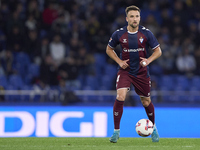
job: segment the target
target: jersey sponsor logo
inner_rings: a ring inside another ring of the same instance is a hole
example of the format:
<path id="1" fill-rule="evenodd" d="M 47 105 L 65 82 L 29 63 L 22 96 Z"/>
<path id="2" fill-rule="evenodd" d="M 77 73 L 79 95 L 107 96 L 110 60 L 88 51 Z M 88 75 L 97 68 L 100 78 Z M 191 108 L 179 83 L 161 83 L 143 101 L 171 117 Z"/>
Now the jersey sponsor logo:
<path id="1" fill-rule="evenodd" d="M 144 48 L 132 49 L 128 49 L 124 48 L 123 51 L 126 52 L 135 52 L 144 51 Z"/>
<path id="2" fill-rule="evenodd" d="M 142 43 L 144 39 L 141 37 L 140 37 L 139 41 Z"/>

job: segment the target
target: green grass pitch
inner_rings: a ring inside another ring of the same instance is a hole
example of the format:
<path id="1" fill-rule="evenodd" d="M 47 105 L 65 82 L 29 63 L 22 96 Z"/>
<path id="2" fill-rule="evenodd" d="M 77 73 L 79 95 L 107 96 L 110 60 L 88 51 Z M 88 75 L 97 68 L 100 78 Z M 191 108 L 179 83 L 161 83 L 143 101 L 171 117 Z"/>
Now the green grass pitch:
<path id="1" fill-rule="evenodd" d="M 35 138 L 30 137 L 26 138 L 0 138 L 0 150 L 140 150 L 144 149 L 155 150 L 200 150 L 200 139 L 196 138 L 161 138 L 159 142 L 157 143 L 152 143 L 151 138 L 120 138 L 117 143 L 111 143 L 109 142 L 109 138 Z"/>

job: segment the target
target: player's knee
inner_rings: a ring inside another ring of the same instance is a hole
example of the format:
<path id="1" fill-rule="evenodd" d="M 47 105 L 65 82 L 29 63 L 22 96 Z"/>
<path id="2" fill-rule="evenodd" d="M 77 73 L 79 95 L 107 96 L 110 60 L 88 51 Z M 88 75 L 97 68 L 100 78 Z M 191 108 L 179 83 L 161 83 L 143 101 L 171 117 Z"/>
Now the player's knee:
<path id="1" fill-rule="evenodd" d="M 142 101 L 142 104 L 144 107 L 148 107 L 150 103 L 149 101 Z"/>
<path id="2" fill-rule="evenodd" d="M 120 101 L 124 101 L 125 100 L 125 96 L 121 95 L 118 94 L 116 99 Z"/>
<path id="3" fill-rule="evenodd" d="M 148 107 L 151 102 L 151 100 L 149 99 L 141 99 L 142 104 L 144 107 Z"/>

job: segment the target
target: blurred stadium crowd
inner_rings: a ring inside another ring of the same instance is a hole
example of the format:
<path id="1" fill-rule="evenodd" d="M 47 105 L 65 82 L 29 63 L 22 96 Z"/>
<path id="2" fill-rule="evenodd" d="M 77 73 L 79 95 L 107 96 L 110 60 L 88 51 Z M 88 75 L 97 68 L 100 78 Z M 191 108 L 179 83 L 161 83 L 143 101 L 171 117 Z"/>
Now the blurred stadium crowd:
<path id="1" fill-rule="evenodd" d="M 154 0 L 150 1 L 146 0 L 108 0 L 110 1 L 102 0 L 2 0 L 0 8 L 0 81 L 1 89 L 6 89 L 10 90 L 17 89 L 23 90 L 32 89 L 43 89 L 56 88 L 61 91 L 72 90 L 110 90 L 115 89 L 115 79 L 117 71 L 117 64 L 107 57 L 105 51 L 108 41 L 112 33 L 117 29 L 126 25 L 125 12 L 125 8 L 130 5 L 135 5 L 141 8 L 141 24 L 152 31 L 158 39 L 163 53 L 162 57 L 157 60 L 150 65 L 150 69 L 153 81 L 158 81 L 153 84 L 153 89 L 160 89 L 164 88 L 170 90 L 174 88 L 173 84 L 175 79 L 178 84 L 180 78 L 180 86 L 177 87 L 187 91 L 190 85 L 194 83 L 194 88 L 200 88 L 200 52 L 200 0 Z M 119 46 L 115 50 L 119 53 Z"/>

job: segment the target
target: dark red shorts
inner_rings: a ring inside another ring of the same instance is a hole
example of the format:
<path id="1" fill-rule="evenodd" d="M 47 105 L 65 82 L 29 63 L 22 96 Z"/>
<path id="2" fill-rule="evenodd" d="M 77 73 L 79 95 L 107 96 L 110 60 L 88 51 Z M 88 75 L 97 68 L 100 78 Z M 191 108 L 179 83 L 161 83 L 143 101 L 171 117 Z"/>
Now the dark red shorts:
<path id="1" fill-rule="evenodd" d="M 116 88 L 117 90 L 123 88 L 128 88 L 130 90 L 131 83 L 134 86 L 135 90 L 136 93 L 140 96 L 149 97 L 150 95 L 151 82 L 150 77 L 146 78 L 148 77 L 141 77 L 139 78 L 129 74 L 127 71 L 119 70 L 118 75 L 117 73 Z"/>

